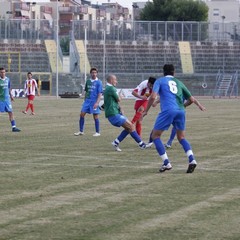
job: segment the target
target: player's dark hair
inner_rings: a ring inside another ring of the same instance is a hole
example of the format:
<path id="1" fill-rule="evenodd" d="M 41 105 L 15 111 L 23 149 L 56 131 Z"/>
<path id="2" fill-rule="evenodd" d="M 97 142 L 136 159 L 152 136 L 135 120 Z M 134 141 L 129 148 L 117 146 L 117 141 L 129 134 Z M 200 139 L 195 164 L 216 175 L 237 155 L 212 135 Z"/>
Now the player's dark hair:
<path id="1" fill-rule="evenodd" d="M 148 82 L 152 84 L 153 85 L 156 80 L 156 78 L 151 76 L 148 78 Z"/>
<path id="2" fill-rule="evenodd" d="M 173 64 L 165 64 L 163 67 L 164 76 L 168 75 L 172 75 L 173 77 L 175 69 L 174 68 Z"/>
<path id="3" fill-rule="evenodd" d="M 5 70 L 5 68 L 4 67 L 0 67 L 0 70 Z"/>
<path id="4" fill-rule="evenodd" d="M 98 69 L 94 67 L 90 69 L 90 74 L 93 70 L 94 71 L 98 72 Z"/>
<path id="5" fill-rule="evenodd" d="M 29 74 L 33 74 L 30 72 L 26 73 Z"/>

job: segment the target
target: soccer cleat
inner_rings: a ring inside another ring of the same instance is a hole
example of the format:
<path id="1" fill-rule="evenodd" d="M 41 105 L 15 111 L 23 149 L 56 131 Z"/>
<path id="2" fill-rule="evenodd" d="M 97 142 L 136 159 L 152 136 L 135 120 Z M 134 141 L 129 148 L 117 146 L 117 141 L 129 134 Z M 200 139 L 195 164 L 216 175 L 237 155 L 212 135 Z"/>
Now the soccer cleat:
<path id="1" fill-rule="evenodd" d="M 22 111 L 23 114 L 27 114 L 27 112 L 26 111 Z"/>
<path id="2" fill-rule="evenodd" d="M 190 162 L 188 166 L 188 168 L 186 172 L 187 173 L 193 173 L 197 165 L 197 162 L 194 160 Z"/>
<path id="3" fill-rule="evenodd" d="M 79 132 L 74 133 L 75 136 L 84 135 L 84 132 L 79 131 Z"/>
<path id="4" fill-rule="evenodd" d="M 35 113 L 33 112 L 31 112 L 30 115 L 35 115 Z"/>
<path id="5" fill-rule="evenodd" d="M 171 148 L 171 145 L 167 144 L 164 145 L 166 149 Z"/>
<path id="6" fill-rule="evenodd" d="M 12 132 L 20 132 L 21 130 L 16 127 L 14 127 L 13 129 L 12 127 Z"/>
<path id="7" fill-rule="evenodd" d="M 114 141 L 111 143 L 115 150 L 116 151 L 120 152 L 123 151 L 119 148 L 119 144 L 116 144 Z"/>
<path id="8" fill-rule="evenodd" d="M 139 145 L 140 149 L 144 149 L 147 148 L 145 143 L 144 142 L 140 142 Z"/>
<path id="9" fill-rule="evenodd" d="M 160 167 L 159 172 L 163 172 L 167 170 L 171 170 L 172 168 L 171 164 L 169 163 L 166 165 L 164 165 L 164 164 Z"/>
<path id="10" fill-rule="evenodd" d="M 146 148 L 151 148 L 151 147 L 153 144 L 153 142 L 148 142 L 150 143 L 146 144 Z"/>
<path id="11" fill-rule="evenodd" d="M 101 135 L 100 133 L 96 132 L 96 133 L 92 135 L 95 137 L 97 137 Z"/>

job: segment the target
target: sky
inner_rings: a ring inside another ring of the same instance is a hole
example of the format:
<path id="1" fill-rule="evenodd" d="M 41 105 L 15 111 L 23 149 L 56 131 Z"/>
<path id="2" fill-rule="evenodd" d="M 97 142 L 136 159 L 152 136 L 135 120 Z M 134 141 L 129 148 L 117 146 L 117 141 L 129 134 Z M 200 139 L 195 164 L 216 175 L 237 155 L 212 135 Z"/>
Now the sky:
<path id="1" fill-rule="evenodd" d="M 132 9 L 132 3 L 135 2 L 146 2 L 149 0 L 132 0 L 134 1 L 130 0 L 110 0 L 110 2 L 110 3 L 114 3 L 116 2 L 120 4 L 120 5 L 124 7 L 129 7 L 127 8 Z M 100 5 L 103 3 L 108 3 L 109 1 L 109 0 L 91 0 L 92 5 L 93 4 L 96 4 L 98 1 L 99 6 Z"/>

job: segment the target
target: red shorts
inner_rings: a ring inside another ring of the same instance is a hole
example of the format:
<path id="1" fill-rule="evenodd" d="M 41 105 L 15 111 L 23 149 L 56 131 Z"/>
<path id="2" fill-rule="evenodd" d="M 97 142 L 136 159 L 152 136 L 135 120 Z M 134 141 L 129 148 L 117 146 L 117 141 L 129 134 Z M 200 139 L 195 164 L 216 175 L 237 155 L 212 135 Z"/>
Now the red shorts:
<path id="1" fill-rule="evenodd" d="M 28 100 L 29 100 L 33 101 L 35 97 L 34 95 L 28 95 Z"/>
<path id="2" fill-rule="evenodd" d="M 145 109 L 144 110 L 146 109 L 148 102 L 148 100 L 137 100 L 135 103 L 134 109 L 137 111 L 141 106 Z"/>

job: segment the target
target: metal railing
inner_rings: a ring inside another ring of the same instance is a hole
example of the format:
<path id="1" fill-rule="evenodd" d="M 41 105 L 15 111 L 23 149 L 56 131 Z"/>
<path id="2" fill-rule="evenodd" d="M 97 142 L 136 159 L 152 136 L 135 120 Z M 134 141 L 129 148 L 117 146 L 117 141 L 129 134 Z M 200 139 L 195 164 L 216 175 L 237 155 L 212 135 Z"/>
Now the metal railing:
<path id="1" fill-rule="evenodd" d="M 240 22 L 222 23 L 194 22 L 161 22 L 153 21 L 155 22 L 141 21 L 122 21 L 110 20 L 112 21 L 102 20 L 91 21 L 85 20 L 72 20 L 74 21 L 64 22 L 64 30 L 59 29 L 59 35 L 70 35 L 71 30 L 76 40 L 77 39 L 84 39 L 84 32 L 86 27 L 87 29 L 88 40 L 103 40 L 103 32 L 106 32 L 106 40 L 117 41 L 219 41 L 217 42 L 226 41 L 240 41 Z M 51 21 L 47 20 L 11 19 L 10 19 L 0 19 L 0 39 L 28 39 L 32 40 L 41 39 L 53 39 L 56 31 L 56 20 Z M 61 26 L 61 19 L 57 25 Z M 69 31 L 65 32 L 67 28 Z"/>

